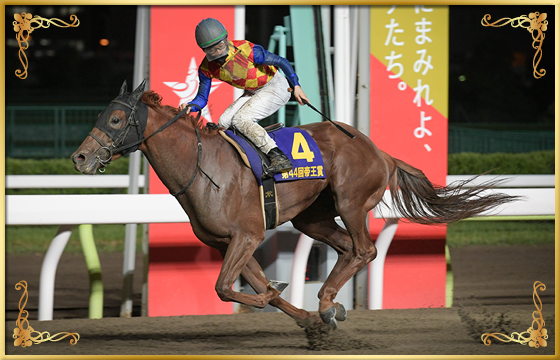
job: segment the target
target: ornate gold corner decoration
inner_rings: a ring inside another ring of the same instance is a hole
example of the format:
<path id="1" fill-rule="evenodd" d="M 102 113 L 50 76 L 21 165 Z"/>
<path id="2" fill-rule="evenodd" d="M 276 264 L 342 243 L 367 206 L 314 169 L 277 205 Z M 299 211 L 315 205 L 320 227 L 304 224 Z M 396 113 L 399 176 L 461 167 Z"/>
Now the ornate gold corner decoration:
<path id="1" fill-rule="evenodd" d="M 15 73 L 19 78 L 24 79 L 27 77 L 27 71 L 28 63 L 25 51 L 29 46 L 28 42 L 32 31 L 36 29 L 41 28 L 48 28 L 51 24 L 62 28 L 79 26 L 79 19 L 74 15 L 69 16 L 72 23 L 69 24 L 59 19 L 55 18 L 49 19 L 43 18 L 37 15 L 32 18 L 32 14 L 24 12 L 20 14 L 14 14 L 15 21 L 13 21 L 14 31 L 17 33 L 16 38 L 19 44 L 19 58 L 25 70 L 16 69 Z"/>
<path id="2" fill-rule="evenodd" d="M 28 311 L 24 309 L 28 299 L 27 286 L 27 282 L 23 280 L 15 285 L 16 290 L 24 289 L 24 293 L 20 299 L 19 306 L 20 313 L 16 322 L 16 327 L 14 330 L 13 338 L 15 339 L 14 346 L 30 347 L 33 343 L 38 344 L 47 341 L 59 341 L 67 337 L 71 336 L 70 342 L 71 346 L 76 344 L 80 337 L 78 333 L 61 332 L 51 336 L 49 332 L 40 332 L 33 329 L 29 324 L 27 319 L 28 315 Z M 39 335 L 31 336 L 35 333 Z"/>
<path id="3" fill-rule="evenodd" d="M 527 29 L 531 34 L 533 38 L 532 47 L 537 50 L 533 59 L 534 77 L 538 79 L 546 74 L 546 69 L 541 69 L 537 71 L 537 67 L 542 57 L 542 45 L 545 35 L 543 32 L 547 30 L 548 20 L 546 20 L 547 14 L 545 13 L 534 12 L 529 14 L 528 16 L 524 15 L 514 18 L 503 18 L 492 23 L 487 23 L 491 18 L 491 14 L 486 14 L 481 21 L 483 26 L 500 27 L 511 23 L 511 27 L 522 27 Z"/>
<path id="4" fill-rule="evenodd" d="M 546 339 L 548 339 L 547 330 L 544 328 L 545 322 L 542 316 L 542 303 L 537 293 L 537 289 L 543 291 L 547 288 L 545 285 L 539 281 L 534 282 L 533 300 L 537 310 L 532 313 L 533 317 L 533 321 L 531 326 L 527 331 L 520 333 L 514 332 L 509 336 L 499 333 L 486 333 L 481 336 L 483 343 L 488 346 L 491 344 L 490 336 L 504 342 L 516 342 L 525 345 L 529 344 L 530 347 L 546 347 L 547 345 Z"/>

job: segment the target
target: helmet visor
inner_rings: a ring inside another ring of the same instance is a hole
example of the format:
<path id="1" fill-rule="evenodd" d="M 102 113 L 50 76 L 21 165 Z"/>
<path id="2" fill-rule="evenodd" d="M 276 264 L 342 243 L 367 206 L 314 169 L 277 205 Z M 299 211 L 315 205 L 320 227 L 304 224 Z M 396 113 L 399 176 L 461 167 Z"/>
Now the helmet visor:
<path id="1" fill-rule="evenodd" d="M 226 38 L 211 46 L 203 49 L 209 61 L 212 61 L 223 56 L 228 54 L 228 43 L 227 38 Z"/>

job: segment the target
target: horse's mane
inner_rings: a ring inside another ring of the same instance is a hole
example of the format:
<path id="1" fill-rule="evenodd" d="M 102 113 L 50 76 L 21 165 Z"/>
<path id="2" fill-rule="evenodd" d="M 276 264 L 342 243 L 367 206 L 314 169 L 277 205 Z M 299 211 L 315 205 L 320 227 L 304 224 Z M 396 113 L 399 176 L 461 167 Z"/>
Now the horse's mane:
<path id="1" fill-rule="evenodd" d="M 180 112 L 177 108 L 167 105 L 161 105 L 162 96 L 152 90 L 144 92 L 141 98 L 142 101 L 151 108 L 155 110 L 160 110 L 167 114 L 170 118 L 175 116 Z M 189 114 L 188 115 L 184 115 L 181 117 L 190 122 L 193 127 L 196 127 L 200 130 L 205 130 L 209 131 L 209 129 L 203 126 L 202 120 L 197 121 L 195 117 Z"/>

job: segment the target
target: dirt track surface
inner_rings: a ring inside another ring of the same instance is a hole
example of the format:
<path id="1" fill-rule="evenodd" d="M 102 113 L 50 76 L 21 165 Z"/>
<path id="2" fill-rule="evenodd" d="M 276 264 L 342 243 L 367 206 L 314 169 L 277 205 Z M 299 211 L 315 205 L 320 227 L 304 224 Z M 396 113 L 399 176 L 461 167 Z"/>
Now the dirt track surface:
<path id="1" fill-rule="evenodd" d="M 42 255 L 32 256 L 6 257 L 6 354 L 15 355 L 284 355 L 453 355 L 553 355 L 555 351 L 555 245 L 496 247 L 475 246 L 451 249 L 454 283 L 454 303 L 452 308 L 388 310 L 375 311 L 359 310 L 348 311 L 348 320 L 340 323 L 337 331 L 306 336 L 306 332 L 284 313 L 248 313 L 232 315 L 165 317 L 139 317 L 141 269 L 135 275 L 135 309 L 133 318 L 118 318 L 120 297 L 122 254 L 101 254 L 105 292 L 105 319 L 87 320 L 88 279 L 82 255 L 64 254 L 57 275 L 54 321 L 37 322 L 37 298 L 39 274 Z M 24 278 L 28 283 L 29 298 L 26 309 L 30 311 L 29 320 L 31 326 L 38 331 L 49 331 L 51 335 L 61 332 L 75 332 L 81 334 L 77 345 L 70 345 L 68 338 L 55 342 L 47 342 L 24 348 L 14 346 L 12 337 L 18 313 L 18 302 L 22 292 L 14 289 L 15 284 Z M 543 304 L 542 313 L 548 333 L 547 346 L 538 348 L 512 343 L 505 344 L 495 339 L 489 347 L 482 343 L 480 336 L 487 332 L 498 332 L 509 335 L 513 332 L 525 332 L 533 322 L 532 312 L 536 310 L 532 297 L 534 281 L 542 281 L 546 286 L 546 290 L 538 293 Z"/>

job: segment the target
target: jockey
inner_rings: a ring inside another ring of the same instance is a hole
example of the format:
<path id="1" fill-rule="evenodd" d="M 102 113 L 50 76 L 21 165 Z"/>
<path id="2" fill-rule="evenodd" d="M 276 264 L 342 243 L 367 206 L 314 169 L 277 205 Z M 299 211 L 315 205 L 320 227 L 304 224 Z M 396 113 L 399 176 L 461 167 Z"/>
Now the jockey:
<path id="1" fill-rule="evenodd" d="M 247 137 L 269 157 L 271 163 L 266 172 L 267 176 L 291 170 L 293 166 L 288 158 L 277 146 L 275 142 L 257 122 L 274 113 L 288 102 L 290 98 L 289 85 L 287 80 L 276 68 L 280 68 L 288 78 L 293 88 L 294 95 L 299 104 L 304 105 L 303 100 L 308 100 L 299 83 L 293 68 L 287 59 L 266 51 L 263 47 L 245 40 L 235 41 L 228 41 L 228 33 L 224 26 L 216 19 L 210 18 L 201 21 L 197 26 L 195 32 L 196 41 L 199 46 L 207 54 L 198 69 L 199 87 L 196 97 L 190 102 L 179 106 L 179 110 L 183 110 L 188 105 L 187 114 L 194 108 L 198 108 L 193 111 L 199 111 L 206 106 L 210 92 L 212 78 L 216 78 L 233 86 L 245 90 L 243 94 L 228 107 L 220 117 L 218 125 L 227 128 L 233 127 Z"/>

